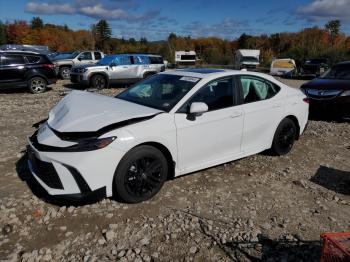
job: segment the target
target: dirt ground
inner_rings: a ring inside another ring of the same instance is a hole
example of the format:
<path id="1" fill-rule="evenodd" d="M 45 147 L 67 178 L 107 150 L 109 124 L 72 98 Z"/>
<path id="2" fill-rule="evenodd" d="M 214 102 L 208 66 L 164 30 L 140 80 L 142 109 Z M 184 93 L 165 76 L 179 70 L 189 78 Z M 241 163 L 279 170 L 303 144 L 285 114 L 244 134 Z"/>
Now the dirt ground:
<path id="1" fill-rule="evenodd" d="M 307 130 L 296 143 L 291 153 L 282 157 L 274 157 L 267 154 L 260 154 L 181 177 L 167 182 L 159 194 L 151 200 L 140 204 L 130 205 L 119 203 L 109 198 L 97 203 L 74 207 L 51 204 L 47 198 L 41 198 L 40 192 L 32 191 L 23 179 L 27 176 L 24 154 L 26 146 L 26 138 L 34 132 L 32 124 L 46 117 L 51 107 L 59 101 L 72 86 L 66 81 L 60 81 L 44 94 L 32 95 L 23 90 L 0 90 L 0 261 L 108 261 L 112 260 L 133 261 L 318 261 L 320 257 L 320 234 L 324 232 L 350 231 L 350 122 L 310 121 Z M 114 95 L 123 89 L 111 88 L 99 92 L 106 95 Z M 282 80 L 295 87 L 299 87 L 302 81 Z"/>

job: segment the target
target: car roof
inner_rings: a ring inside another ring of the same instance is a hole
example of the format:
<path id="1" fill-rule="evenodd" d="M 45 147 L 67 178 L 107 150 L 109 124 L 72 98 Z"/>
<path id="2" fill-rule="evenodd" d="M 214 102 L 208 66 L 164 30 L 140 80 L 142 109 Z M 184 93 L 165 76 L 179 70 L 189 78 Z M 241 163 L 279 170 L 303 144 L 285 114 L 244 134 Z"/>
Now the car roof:
<path id="1" fill-rule="evenodd" d="M 4 53 L 19 54 L 25 54 L 40 55 L 44 55 L 37 52 L 32 51 L 28 51 L 12 50 L 0 50 L 0 53 Z"/>
<path id="2" fill-rule="evenodd" d="M 344 62 L 337 63 L 336 66 L 350 66 L 350 61 L 342 61 Z"/>
<path id="3" fill-rule="evenodd" d="M 202 79 L 216 77 L 222 77 L 234 75 L 249 75 L 253 76 L 262 77 L 266 79 L 274 81 L 273 77 L 269 75 L 257 72 L 248 71 L 244 70 L 219 69 L 208 68 L 189 68 L 185 69 L 182 69 L 170 70 L 162 72 L 161 74 L 167 74 L 185 76 L 200 78 Z"/>

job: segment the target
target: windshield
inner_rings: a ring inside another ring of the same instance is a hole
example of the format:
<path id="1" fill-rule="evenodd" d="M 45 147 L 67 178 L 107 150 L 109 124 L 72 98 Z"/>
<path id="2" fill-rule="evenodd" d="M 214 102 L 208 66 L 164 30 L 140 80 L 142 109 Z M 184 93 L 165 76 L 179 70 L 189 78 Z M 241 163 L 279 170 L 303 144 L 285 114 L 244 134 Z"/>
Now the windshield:
<path id="1" fill-rule="evenodd" d="M 185 76 L 173 75 L 161 74 L 157 74 L 140 82 L 118 95 L 117 98 L 132 102 L 138 104 L 161 110 L 168 112 L 193 88 L 200 79 L 200 78 L 191 77 Z"/>
<path id="2" fill-rule="evenodd" d="M 259 60 L 255 57 L 243 57 L 243 61 L 246 62 L 259 62 Z"/>
<path id="3" fill-rule="evenodd" d="M 108 65 L 114 60 L 115 56 L 106 56 L 100 60 L 95 64 L 99 65 Z"/>
<path id="4" fill-rule="evenodd" d="M 55 60 L 68 59 L 73 59 L 80 53 L 76 51 L 77 52 L 70 52 L 60 53 L 55 56 L 54 57 Z"/>
<path id="5" fill-rule="evenodd" d="M 335 79 L 346 80 L 350 80 L 350 67 L 332 67 L 332 68 L 327 70 L 320 78 L 323 79 Z"/>

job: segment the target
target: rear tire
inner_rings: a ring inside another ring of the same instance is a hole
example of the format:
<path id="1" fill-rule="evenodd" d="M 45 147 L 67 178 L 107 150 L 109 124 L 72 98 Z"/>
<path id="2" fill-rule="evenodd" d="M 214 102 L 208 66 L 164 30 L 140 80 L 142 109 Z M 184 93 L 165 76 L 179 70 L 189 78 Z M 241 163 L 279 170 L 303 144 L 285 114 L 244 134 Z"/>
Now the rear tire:
<path id="1" fill-rule="evenodd" d="M 91 85 L 92 87 L 100 90 L 106 88 L 107 86 L 107 82 L 105 77 L 101 75 L 94 75 L 93 77 L 92 75 L 91 81 Z"/>
<path id="2" fill-rule="evenodd" d="M 142 145 L 132 149 L 123 157 L 118 166 L 114 176 L 113 185 L 114 197 L 128 203 L 138 203 L 150 199 L 160 191 L 167 177 L 168 171 L 168 164 L 166 159 L 162 152 L 152 146 Z"/>
<path id="3" fill-rule="evenodd" d="M 41 77 L 34 77 L 29 80 L 28 88 L 29 86 L 29 91 L 34 94 L 42 93 L 46 91 L 47 89 L 47 83 L 45 79 Z"/>
<path id="4" fill-rule="evenodd" d="M 277 128 L 274 137 L 271 149 L 272 153 L 279 156 L 284 155 L 290 152 L 294 144 L 295 140 L 297 136 L 297 128 L 295 124 L 291 119 L 287 118 L 286 118 L 281 121 L 281 122 Z"/>
<path id="5" fill-rule="evenodd" d="M 59 70 L 59 76 L 63 79 L 65 80 L 70 79 L 71 68 L 69 67 L 61 67 Z"/>

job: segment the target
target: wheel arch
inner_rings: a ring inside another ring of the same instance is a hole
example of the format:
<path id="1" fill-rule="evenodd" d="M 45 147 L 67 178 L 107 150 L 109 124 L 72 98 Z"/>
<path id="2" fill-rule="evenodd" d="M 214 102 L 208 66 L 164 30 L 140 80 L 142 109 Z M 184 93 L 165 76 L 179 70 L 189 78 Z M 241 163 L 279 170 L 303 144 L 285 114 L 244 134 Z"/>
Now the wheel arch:
<path id="1" fill-rule="evenodd" d="M 27 80 L 28 85 L 29 83 L 29 81 L 34 78 L 37 77 L 39 77 L 45 80 L 45 81 L 47 85 L 49 81 L 48 79 L 45 75 L 41 74 L 32 74 L 28 76 L 26 82 Z"/>
<path id="2" fill-rule="evenodd" d="M 153 141 L 149 141 L 147 142 L 143 142 L 136 145 L 129 149 L 126 153 L 133 149 L 137 147 L 146 145 L 151 146 L 159 150 L 165 157 L 167 161 L 169 169 L 167 180 L 170 180 L 174 178 L 175 176 L 175 169 L 176 163 L 170 150 L 163 144 L 158 142 Z"/>

